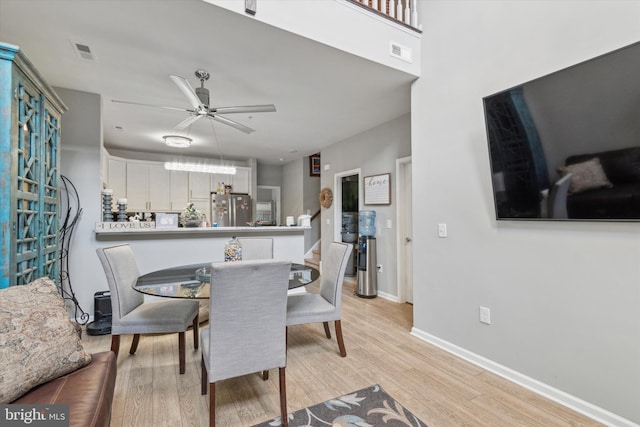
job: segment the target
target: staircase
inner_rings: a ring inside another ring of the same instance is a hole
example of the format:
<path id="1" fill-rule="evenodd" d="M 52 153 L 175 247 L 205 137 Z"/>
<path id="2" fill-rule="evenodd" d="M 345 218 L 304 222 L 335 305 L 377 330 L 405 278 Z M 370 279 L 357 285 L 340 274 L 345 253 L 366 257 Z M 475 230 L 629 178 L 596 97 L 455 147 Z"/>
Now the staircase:
<path id="1" fill-rule="evenodd" d="M 305 265 L 312 267 L 319 270 L 319 266 L 321 258 L 321 253 L 319 248 L 317 249 L 313 249 L 312 252 L 312 258 L 305 258 Z"/>

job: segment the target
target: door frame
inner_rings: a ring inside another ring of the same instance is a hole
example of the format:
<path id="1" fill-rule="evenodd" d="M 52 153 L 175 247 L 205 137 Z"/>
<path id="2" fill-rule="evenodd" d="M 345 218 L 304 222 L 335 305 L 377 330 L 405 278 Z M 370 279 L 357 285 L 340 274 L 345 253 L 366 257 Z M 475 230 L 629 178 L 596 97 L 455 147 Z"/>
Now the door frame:
<path id="1" fill-rule="evenodd" d="M 347 176 L 358 175 L 358 210 L 361 210 L 363 201 L 362 187 L 361 182 L 361 168 L 340 172 L 334 174 L 334 192 L 333 196 L 334 218 L 334 228 L 333 226 L 334 234 L 334 241 L 342 241 L 342 237 L 341 233 L 342 227 L 342 178 Z"/>
<path id="2" fill-rule="evenodd" d="M 276 225 L 278 226 L 282 223 L 281 212 L 281 187 L 279 186 L 257 185 L 257 190 L 263 189 L 264 190 L 270 190 L 274 199 L 276 203 Z M 258 200 L 257 193 L 254 201 L 252 211 L 253 209 L 253 217 L 256 218 L 256 204 Z"/>
<path id="3" fill-rule="evenodd" d="M 402 303 L 406 302 L 406 297 L 407 293 L 404 285 L 406 277 L 410 274 L 413 278 L 413 271 L 409 272 L 402 268 L 405 264 L 405 255 L 403 237 L 405 235 L 406 225 L 404 221 L 404 215 L 402 215 L 401 208 L 406 206 L 406 200 L 411 200 L 413 194 L 406 194 L 404 179 L 407 166 L 411 164 L 412 160 L 411 156 L 396 159 L 396 180 L 395 188 L 397 197 L 396 206 L 396 219 L 397 223 L 396 244 L 396 260 L 397 264 L 396 273 L 396 277 L 398 301 Z"/>

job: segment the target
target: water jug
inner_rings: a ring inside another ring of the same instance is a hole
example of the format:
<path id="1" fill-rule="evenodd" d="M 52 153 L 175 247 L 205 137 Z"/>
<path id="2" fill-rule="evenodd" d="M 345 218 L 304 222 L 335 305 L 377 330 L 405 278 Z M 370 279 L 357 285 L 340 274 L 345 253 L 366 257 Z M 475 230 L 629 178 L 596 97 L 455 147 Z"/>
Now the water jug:
<path id="1" fill-rule="evenodd" d="M 376 213 L 375 211 L 360 211 L 358 224 L 359 228 L 359 234 L 362 236 L 375 236 L 376 232 L 376 227 L 375 223 Z"/>

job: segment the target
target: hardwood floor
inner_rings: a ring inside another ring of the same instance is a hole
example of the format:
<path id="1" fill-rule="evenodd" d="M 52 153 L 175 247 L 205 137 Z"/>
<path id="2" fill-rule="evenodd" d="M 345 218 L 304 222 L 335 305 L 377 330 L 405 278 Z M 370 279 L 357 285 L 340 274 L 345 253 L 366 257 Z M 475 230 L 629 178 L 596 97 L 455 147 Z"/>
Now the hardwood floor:
<path id="1" fill-rule="evenodd" d="M 412 324 L 412 307 L 380 298 L 364 299 L 354 295 L 355 285 L 352 279 L 346 279 L 343 293 L 343 330 L 347 352 L 347 358 L 340 358 L 333 328 L 331 341 L 326 338 L 321 324 L 290 327 L 287 370 L 288 411 L 291 412 L 376 383 L 431 427 L 444 426 L 596 426 L 600 424 L 409 335 Z M 131 337 L 122 338 L 111 427 L 208 426 L 208 396 L 200 396 L 200 352 L 194 350 L 190 330 L 187 334 L 187 366 L 185 375 L 178 374 L 178 334 L 142 336 L 136 355 L 128 354 Z M 217 426 L 250 426 L 279 415 L 278 375 L 274 370 L 266 382 L 257 374 L 217 383 Z M 110 346 L 110 335 L 90 336 L 83 334 L 86 350 L 93 352 L 107 350 Z"/>

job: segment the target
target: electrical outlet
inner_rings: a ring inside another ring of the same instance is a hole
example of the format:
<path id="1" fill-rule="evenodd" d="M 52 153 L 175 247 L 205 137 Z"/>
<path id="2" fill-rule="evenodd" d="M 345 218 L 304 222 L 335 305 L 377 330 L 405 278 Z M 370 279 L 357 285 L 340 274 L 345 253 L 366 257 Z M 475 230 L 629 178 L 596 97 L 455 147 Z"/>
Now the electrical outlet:
<path id="1" fill-rule="evenodd" d="M 389 229 L 393 228 L 392 227 L 392 220 L 390 219 L 389 218 L 386 222 L 386 227 Z"/>
<path id="2" fill-rule="evenodd" d="M 438 236 L 441 238 L 446 238 L 447 236 L 447 227 L 446 223 L 442 223 L 438 224 Z"/>
<path id="3" fill-rule="evenodd" d="M 480 309 L 480 322 L 489 325 L 491 324 L 490 314 L 490 310 L 489 308 L 480 306 L 479 311 Z"/>
<path id="4" fill-rule="evenodd" d="M 382 264 L 378 264 L 377 267 L 377 269 L 378 273 L 382 273 L 383 272 L 383 268 Z"/>

